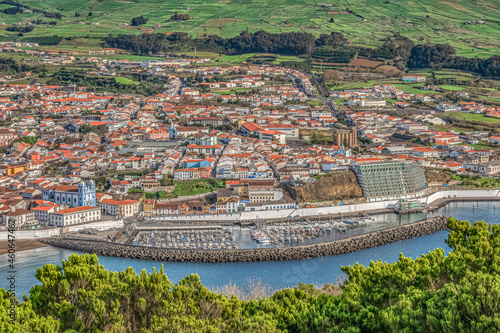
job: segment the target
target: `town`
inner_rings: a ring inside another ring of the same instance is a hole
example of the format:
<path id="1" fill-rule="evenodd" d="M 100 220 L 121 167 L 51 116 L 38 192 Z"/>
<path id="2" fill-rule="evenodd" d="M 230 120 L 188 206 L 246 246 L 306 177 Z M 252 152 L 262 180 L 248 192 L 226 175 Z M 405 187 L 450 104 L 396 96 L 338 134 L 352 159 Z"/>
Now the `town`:
<path id="1" fill-rule="evenodd" d="M 0 332 L 65 332 L 289 332 L 500 332 L 500 285 L 498 275 L 500 188 L 500 76 L 499 1 L 309 1 L 303 0 L 263 1 L 209 0 L 201 2 L 146 0 L 0 0 L 0 319 Z"/>
<path id="2" fill-rule="evenodd" d="M 96 70 L 86 70 L 87 77 L 135 75 L 161 79 L 163 92 L 149 95 L 101 91 L 77 84 L 57 85 L 41 83 L 30 72 L 18 73 L 3 78 L 6 82 L 0 86 L 0 105 L 1 187 L 3 226 L 11 217 L 20 230 L 61 227 L 120 218 L 136 222 L 168 221 L 168 216 L 192 215 L 192 220 L 204 220 L 203 216 L 247 212 L 319 207 L 398 199 L 403 201 L 426 196 L 437 185 L 495 188 L 500 165 L 497 155 L 499 139 L 493 130 L 475 130 L 455 128 L 447 115 L 458 113 L 494 119 L 500 112 L 500 107 L 473 101 L 467 92 L 446 94 L 437 86 L 426 83 L 427 76 L 408 75 L 397 78 L 401 83 L 380 84 L 354 89 L 332 90 L 326 97 L 319 94 L 325 91 L 310 74 L 273 65 L 243 65 L 219 66 L 210 59 L 112 60 L 101 59 L 98 54 L 110 54 L 105 50 L 80 57 L 19 49 L 6 42 L 4 52 L 27 52 L 41 63 L 91 64 Z M 362 193 L 351 191 L 304 195 L 304 191 L 314 191 L 326 178 L 353 173 Z M 27 84 L 16 84 L 16 75 L 21 79 L 32 75 Z M 417 83 L 422 93 L 415 93 Z"/>

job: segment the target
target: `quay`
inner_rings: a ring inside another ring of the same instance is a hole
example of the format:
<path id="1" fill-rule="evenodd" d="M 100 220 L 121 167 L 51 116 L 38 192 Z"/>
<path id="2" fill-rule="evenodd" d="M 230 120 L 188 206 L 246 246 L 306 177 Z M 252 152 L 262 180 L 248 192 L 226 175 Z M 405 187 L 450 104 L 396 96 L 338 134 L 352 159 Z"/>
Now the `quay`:
<path id="1" fill-rule="evenodd" d="M 275 248 L 241 249 L 221 249 L 217 250 L 195 249 L 169 249 L 121 244 L 91 240 L 85 240 L 62 238 L 51 238 L 40 240 L 45 244 L 76 251 L 94 254 L 101 256 L 119 257 L 166 262 L 191 262 L 210 263 L 297 260 L 348 253 L 366 249 L 434 233 L 445 229 L 448 219 L 444 217 L 437 217 L 431 219 L 351 237 L 318 244 Z"/>

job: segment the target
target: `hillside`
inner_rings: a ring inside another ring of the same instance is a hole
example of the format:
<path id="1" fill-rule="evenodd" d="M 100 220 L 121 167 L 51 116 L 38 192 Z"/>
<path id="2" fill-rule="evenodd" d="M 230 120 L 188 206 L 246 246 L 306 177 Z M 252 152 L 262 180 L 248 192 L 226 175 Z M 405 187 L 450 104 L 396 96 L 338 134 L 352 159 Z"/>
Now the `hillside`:
<path id="1" fill-rule="evenodd" d="M 36 36 L 91 37 L 102 38 L 109 34 L 137 34 L 143 32 L 153 32 L 166 33 L 172 31 L 186 32 L 193 36 L 214 35 L 232 37 L 247 29 L 252 32 L 262 29 L 273 33 L 299 31 L 309 32 L 317 35 L 334 31 L 341 31 L 356 45 L 374 46 L 383 37 L 397 33 L 412 38 L 416 42 L 448 43 L 457 48 L 459 55 L 485 57 L 500 53 L 500 39 L 490 37 L 500 32 L 500 0 L 486 1 L 453 0 L 437 2 L 432 0 L 411 1 L 337 0 L 330 4 L 300 0 L 267 1 L 217 0 L 197 1 L 165 0 L 45 0 L 41 1 L 19 0 L 25 11 L 9 15 L 2 13 L 0 22 L 6 23 L 1 29 L 19 22 L 30 22 L 37 19 L 47 22 L 56 21 L 58 25 L 40 24 L 33 31 L 24 33 L 25 37 Z M 148 19 L 147 23 L 139 27 L 125 26 L 119 24 L 130 23 L 131 19 L 141 15 Z M 5 0 L 0 2 L 0 10 L 12 9 L 16 0 Z M 188 20 L 171 22 L 170 17 L 176 13 L 190 15 Z M 0 31 L 0 36 L 15 38 L 17 32 Z M 159 23 L 161 27 L 153 28 Z"/>
<path id="2" fill-rule="evenodd" d="M 319 179 L 318 180 L 303 187 L 299 187 L 295 189 L 297 201 L 302 202 L 329 201 L 329 200 L 338 201 L 362 196 L 362 190 L 357 182 L 356 177 L 353 172 L 345 172 L 326 176 Z"/>
<path id="3" fill-rule="evenodd" d="M 429 184 L 434 183 L 439 183 L 443 184 L 444 183 L 448 183 L 452 178 L 451 176 L 445 173 L 431 170 L 426 170 L 425 173 L 426 179 Z"/>

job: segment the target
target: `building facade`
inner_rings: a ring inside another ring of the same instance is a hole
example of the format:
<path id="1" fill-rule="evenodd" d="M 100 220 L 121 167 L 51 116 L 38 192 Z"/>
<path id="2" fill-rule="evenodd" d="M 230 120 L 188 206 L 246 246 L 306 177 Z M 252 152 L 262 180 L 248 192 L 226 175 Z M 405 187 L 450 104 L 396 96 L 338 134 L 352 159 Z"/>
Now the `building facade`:
<path id="1" fill-rule="evenodd" d="M 35 213 L 32 211 L 24 209 L 17 209 L 12 206 L 10 211 L 3 215 L 3 223 L 8 226 L 8 222 L 11 221 L 15 223 L 15 227 L 17 228 L 31 225 L 39 223 L 35 218 Z"/>
<path id="2" fill-rule="evenodd" d="M 63 204 L 67 205 L 71 207 L 90 206 L 96 207 L 96 193 L 95 184 L 93 180 L 91 180 L 85 183 L 81 181 L 78 186 L 64 185 L 57 186 L 50 188 L 46 189 L 42 189 L 42 200 L 49 201 L 53 202 L 57 204 Z"/>
<path id="3" fill-rule="evenodd" d="M 138 214 L 139 210 L 139 206 L 140 202 L 136 200 L 127 199 L 129 200 L 122 200 L 104 199 L 97 203 L 101 207 L 102 213 L 109 215 L 125 217 L 129 217 Z"/>
<path id="4" fill-rule="evenodd" d="M 378 201 L 400 199 L 407 199 L 419 197 L 425 194 L 428 184 L 423 170 L 419 165 L 409 162 L 404 161 L 400 162 L 385 162 L 361 164 L 352 166 L 364 196 L 370 201 Z"/>
<path id="5" fill-rule="evenodd" d="M 13 143 L 12 142 L 18 138 L 18 134 L 14 131 L 12 131 L 8 129 L 0 129 L 0 146 L 4 147 L 9 146 Z"/>
<path id="6" fill-rule="evenodd" d="M 97 221 L 101 219 L 101 211 L 98 207 L 86 206 L 80 206 L 82 207 L 77 207 L 60 210 L 56 212 L 49 213 L 49 225 L 51 226 L 64 227 L 84 223 Z"/>
<path id="7" fill-rule="evenodd" d="M 332 129 L 333 133 L 332 137 L 334 146 L 340 146 L 344 145 L 348 147 L 357 145 L 357 129 L 355 126 L 349 127 L 341 125 L 337 125 Z"/>

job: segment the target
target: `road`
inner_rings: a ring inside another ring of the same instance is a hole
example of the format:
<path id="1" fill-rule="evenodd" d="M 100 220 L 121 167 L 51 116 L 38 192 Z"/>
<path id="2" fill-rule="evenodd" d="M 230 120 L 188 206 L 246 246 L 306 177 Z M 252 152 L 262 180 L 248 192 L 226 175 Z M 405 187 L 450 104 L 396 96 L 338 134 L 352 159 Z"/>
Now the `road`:
<path id="1" fill-rule="evenodd" d="M 333 99 L 328 96 L 330 96 L 329 92 L 325 91 L 321 81 L 317 76 L 311 75 L 310 78 L 316 80 L 317 84 L 317 86 L 320 92 L 322 97 L 321 99 L 332 113 L 334 113 L 332 114 L 337 117 L 338 111 L 333 104 L 332 100 Z"/>

